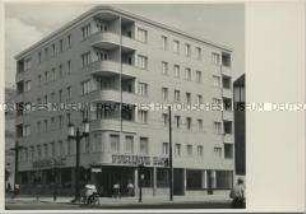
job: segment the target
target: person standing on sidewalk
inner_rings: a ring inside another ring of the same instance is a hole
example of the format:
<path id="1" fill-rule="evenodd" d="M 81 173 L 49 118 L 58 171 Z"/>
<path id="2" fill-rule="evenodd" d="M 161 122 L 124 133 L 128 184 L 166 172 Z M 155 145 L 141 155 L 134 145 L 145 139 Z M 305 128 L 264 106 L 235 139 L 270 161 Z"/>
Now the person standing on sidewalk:
<path id="1" fill-rule="evenodd" d="M 116 182 L 113 186 L 114 196 L 115 198 L 119 198 L 117 197 L 121 198 L 120 190 L 120 186 L 119 182 Z"/>
<path id="2" fill-rule="evenodd" d="M 245 192 L 244 183 L 242 179 L 240 178 L 238 178 L 237 183 L 233 188 L 230 193 L 230 197 L 232 200 L 232 208 L 245 208 Z"/>

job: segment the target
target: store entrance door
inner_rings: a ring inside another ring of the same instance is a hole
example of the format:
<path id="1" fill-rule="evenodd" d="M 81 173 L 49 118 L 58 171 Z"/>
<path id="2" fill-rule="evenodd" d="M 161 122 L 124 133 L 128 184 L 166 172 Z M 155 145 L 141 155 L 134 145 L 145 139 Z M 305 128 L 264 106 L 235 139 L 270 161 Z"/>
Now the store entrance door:
<path id="1" fill-rule="evenodd" d="M 173 172 L 173 182 L 174 180 L 173 187 L 173 194 L 176 195 L 183 195 L 185 194 L 184 189 L 184 170 L 182 169 L 174 169 Z"/>

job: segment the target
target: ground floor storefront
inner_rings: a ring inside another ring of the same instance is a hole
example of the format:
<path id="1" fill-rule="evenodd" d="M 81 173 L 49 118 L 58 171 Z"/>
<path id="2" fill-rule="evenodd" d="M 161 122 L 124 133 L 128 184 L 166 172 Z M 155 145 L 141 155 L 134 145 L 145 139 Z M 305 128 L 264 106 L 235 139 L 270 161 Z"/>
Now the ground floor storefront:
<path id="1" fill-rule="evenodd" d="M 119 183 L 119 188 L 120 196 L 137 196 L 141 186 L 143 195 L 152 195 L 150 196 L 169 194 L 169 168 L 155 167 L 149 167 L 121 166 L 100 165 L 98 166 L 93 166 L 87 169 L 81 167 L 80 172 L 80 186 L 90 183 L 95 184 L 105 197 L 109 197 L 114 196 L 114 185 Z M 233 171 L 227 170 L 198 169 L 174 168 L 173 173 L 173 191 L 174 195 L 195 195 L 220 194 L 231 189 L 233 185 Z M 38 193 L 43 195 L 47 194 L 51 195 L 56 190 L 58 195 L 73 195 L 75 187 L 75 168 L 67 167 L 69 168 L 62 168 L 44 169 L 32 171 L 28 171 L 20 172 L 20 182 L 23 193 L 34 194 Z M 130 190 L 132 185 L 133 191 Z"/>

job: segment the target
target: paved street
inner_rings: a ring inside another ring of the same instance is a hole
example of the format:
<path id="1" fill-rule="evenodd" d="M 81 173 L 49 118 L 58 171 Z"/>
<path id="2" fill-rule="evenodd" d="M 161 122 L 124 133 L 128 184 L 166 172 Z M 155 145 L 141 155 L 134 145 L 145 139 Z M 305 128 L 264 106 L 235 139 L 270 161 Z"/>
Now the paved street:
<path id="1" fill-rule="evenodd" d="M 218 196 L 214 196 L 204 197 L 205 196 L 197 197 L 184 197 L 175 197 L 173 201 L 169 201 L 168 197 L 158 197 L 144 198 L 143 202 L 139 203 L 137 198 L 124 198 L 120 199 L 108 198 L 100 198 L 100 205 L 91 205 L 91 206 L 80 204 L 74 204 L 70 203 L 71 198 L 66 197 L 58 198 L 57 202 L 53 202 L 52 197 L 41 197 L 39 201 L 37 201 L 32 197 L 21 197 L 17 199 L 6 199 L 6 209 L 15 210 L 54 210 L 97 209 L 181 209 L 185 208 L 190 209 L 201 209 L 205 208 L 218 209 L 230 208 L 230 200 L 223 197 Z"/>

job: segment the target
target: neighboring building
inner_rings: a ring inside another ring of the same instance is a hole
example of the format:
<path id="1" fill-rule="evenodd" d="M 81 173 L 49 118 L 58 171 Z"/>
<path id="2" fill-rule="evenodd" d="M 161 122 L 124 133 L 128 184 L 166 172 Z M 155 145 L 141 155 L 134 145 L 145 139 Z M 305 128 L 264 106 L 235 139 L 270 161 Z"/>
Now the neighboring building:
<path id="1" fill-rule="evenodd" d="M 246 135 L 246 122 L 245 117 L 246 119 L 245 106 L 245 74 L 242 74 L 234 83 L 234 101 L 235 111 L 234 115 L 235 127 L 235 164 L 236 172 L 237 176 L 245 176 L 246 174 L 246 153 L 245 149 Z"/>
<path id="2" fill-rule="evenodd" d="M 95 108 L 85 108 L 81 111 L 41 111 L 19 112 L 16 122 L 18 143 L 26 147 L 20 155 L 20 169 L 21 181 L 24 186 L 37 182 L 47 185 L 53 182 L 60 183 L 63 191 L 74 191 L 75 142 L 67 139 L 68 131 L 67 125 L 71 122 L 80 127 L 83 119 L 90 119 L 90 136 L 81 141 L 81 151 L 82 183 L 93 182 L 103 186 L 105 193 L 110 196 L 114 182 L 120 182 L 123 193 L 128 182 L 133 181 L 137 190 L 139 185 L 138 164 L 144 162 L 144 194 L 168 194 L 168 175 L 167 160 L 169 153 L 168 114 L 167 109 L 157 110 L 141 108 L 139 104 L 155 104 L 160 106 L 161 103 L 186 104 L 224 103 L 231 105 L 233 97 L 231 73 L 232 54 L 230 49 L 190 35 L 172 28 L 124 11 L 104 6 L 98 6 L 87 12 L 16 56 L 17 64 L 16 84 L 19 104 L 64 103 L 88 103 Z M 211 189 L 214 193 L 227 191 L 232 187 L 234 174 L 234 144 L 233 111 L 229 108 L 223 111 L 173 111 L 172 125 L 173 129 L 174 179 L 174 195 L 206 194 Z"/>
<path id="3" fill-rule="evenodd" d="M 5 174 L 6 188 L 9 182 L 12 188 L 13 187 L 14 181 L 15 157 L 13 149 L 15 145 L 15 112 L 13 108 L 11 107 L 14 107 L 14 99 L 16 94 L 16 90 L 12 88 L 5 88 L 5 102 L 7 106 L 6 105 L 5 114 Z"/>

